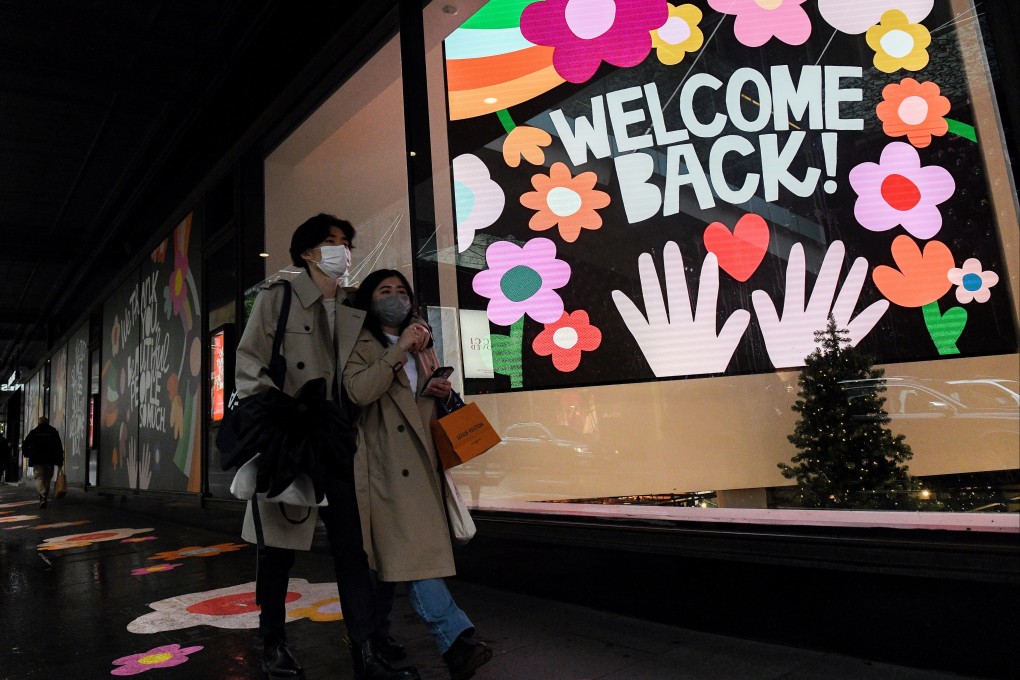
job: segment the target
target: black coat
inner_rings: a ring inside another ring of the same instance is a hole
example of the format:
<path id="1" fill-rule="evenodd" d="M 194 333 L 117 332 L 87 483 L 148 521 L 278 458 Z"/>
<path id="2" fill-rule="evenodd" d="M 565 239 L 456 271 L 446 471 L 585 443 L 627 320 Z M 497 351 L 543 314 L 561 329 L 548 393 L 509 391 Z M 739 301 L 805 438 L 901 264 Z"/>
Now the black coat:
<path id="1" fill-rule="evenodd" d="M 34 466 L 47 465 L 54 465 L 59 466 L 63 464 L 64 452 L 59 434 L 55 428 L 47 423 L 39 425 L 30 432 L 24 441 L 23 450 L 25 457 L 29 459 L 30 465 Z"/>

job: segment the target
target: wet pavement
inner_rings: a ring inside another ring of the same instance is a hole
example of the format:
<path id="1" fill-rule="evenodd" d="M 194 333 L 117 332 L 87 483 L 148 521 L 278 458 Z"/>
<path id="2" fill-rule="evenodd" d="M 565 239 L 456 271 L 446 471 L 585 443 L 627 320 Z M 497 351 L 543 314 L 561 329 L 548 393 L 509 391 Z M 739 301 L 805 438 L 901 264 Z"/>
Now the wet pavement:
<path id="1" fill-rule="evenodd" d="M 5 639 L 0 651 L 0 676 L 3 680 L 82 679 L 141 674 L 151 678 L 260 678 L 260 644 L 255 635 L 258 614 L 254 604 L 255 548 L 239 539 L 240 518 L 237 507 L 199 508 L 193 498 L 147 505 L 144 499 L 111 497 L 76 490 L 40 509 L 31 488 L 0 484 L 0 612 Z M 579 680 L 605 678 L 616 680 L 807 680 L 812 678 L 918 680 L 967 676 L 874 662 L 861 658 L 701 632 L 499 589 L 449 578 L 451 592 L 496 654 L 475 676 L 478 680 Z M 329 558 L 321 549 L 299 554 L 292 576 L 287 628 L 291 645 L 310 679 L 353 678 L 349 654 L 340 641 L 344 632 Z M 424 680 L 450 677 L 424 626 L 410 608 L 405 592 L 399 588 L 393 616 L 393 633 L 404 641 Z"/>

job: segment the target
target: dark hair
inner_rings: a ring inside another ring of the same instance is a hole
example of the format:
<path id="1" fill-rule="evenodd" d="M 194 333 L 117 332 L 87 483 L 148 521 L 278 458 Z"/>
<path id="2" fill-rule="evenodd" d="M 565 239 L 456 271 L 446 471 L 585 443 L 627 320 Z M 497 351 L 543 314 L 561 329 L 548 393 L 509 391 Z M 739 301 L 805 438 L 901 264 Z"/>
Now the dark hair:
<path id="1" fill-rule="evenodd" d="M 332 227 L 338 227 L 344 234 L 353 247 L 355 235 L 355 230 L 350 222 L 325 213 L 319 213 L 298 226 L 293 233 L 289 250 L 293 265 L 308 270 L 307 262 L 302 258 L 302 254 L 308 250 L 316 247 L 330 236 Z"/>
<path id="2" fill-rule="evenodd" d="M 371 313 L 372 296 L 383 280 L 392 277 L 398 278 L 406 289 L 411 303 L 411 309 L 399 328 L 401 332 L 410 324 L 412 318 L 418 315 L 418 311 L 414 294 L 410 284 L 404 275 L 400 271 L 389 269 L 379 269 L 367 275 L 358 288 L 354 301 L 354 306 L 368 312 L 363 326 L 386 348 L 391 344 L 382 329 L 375 315 Z"/>

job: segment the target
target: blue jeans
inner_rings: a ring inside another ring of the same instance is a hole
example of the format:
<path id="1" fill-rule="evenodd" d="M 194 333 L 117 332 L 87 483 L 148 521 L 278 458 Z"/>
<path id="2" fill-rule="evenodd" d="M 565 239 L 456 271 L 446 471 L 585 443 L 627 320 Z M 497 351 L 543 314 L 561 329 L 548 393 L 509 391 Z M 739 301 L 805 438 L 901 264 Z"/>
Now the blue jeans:
<path id="1" fill-rule="evenodd" d="M 411 605 L 427 625 L 439 648 L 440 653 L 447 652 L 460 634 L 469 629 L 473 632 L 473 625 L 466 615 L 455 603 L 443 579 L 436 578 L 408 582 L 409 597 Z"/>

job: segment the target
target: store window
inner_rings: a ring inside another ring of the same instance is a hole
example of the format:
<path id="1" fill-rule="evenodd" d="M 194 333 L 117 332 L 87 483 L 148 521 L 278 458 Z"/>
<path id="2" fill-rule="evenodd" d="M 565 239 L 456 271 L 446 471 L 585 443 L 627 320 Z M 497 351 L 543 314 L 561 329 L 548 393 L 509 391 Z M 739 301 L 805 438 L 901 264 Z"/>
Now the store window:
<path id="1" fill-rule="evenodd" d="M 430 3 L 425 12 L 437 219 L 436 250 L 418 257 L 440 263 L 441 306 L 456 311 L 464 392 L 483 408 L 504 438 L 499 447 L 456 469 L 455 477 L 480 507 L 526 509 L 550 502 L 772 509 L 785 507 L 1018 511 L 1020 432 L 1017 347 L 1018 239 L 1015 187 L 1006 162 L 978 13 L 970 1 L 847 3 L 843 0 L 791 3 L 723 0 L 604 2 L 569 0 Z M 839 380 L 839 396 L 793 409 L 813 368 L 804 366 L 831 314 L 854 348 L 885 371 Z M 814 481 L 839 467 L 841 481 L 810 498 L 779 465 L 794 466 L 799 429 L 856 441 L 825 460 L 801 457 Z M 890 433 L 881 444 L 862 443 L 859 428 L 876 428 Z M 819 412 L 853 413 L 830 433 Z"/>
<path id="2" fill-rule="evenodd" d="M 329 213 L 351 222 L 356 230 L 351 269 L 345 284 L 354 286 L 370 272 L 382 268 L 397 269 L 411 279 L 411 249 L 399 37 L 392 38 L 265 159 L 266 272 L 270 274 L 291 264 L 288 251 L 291 236 L 296 226 L 317 213 Z"/>

